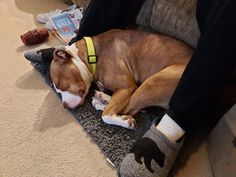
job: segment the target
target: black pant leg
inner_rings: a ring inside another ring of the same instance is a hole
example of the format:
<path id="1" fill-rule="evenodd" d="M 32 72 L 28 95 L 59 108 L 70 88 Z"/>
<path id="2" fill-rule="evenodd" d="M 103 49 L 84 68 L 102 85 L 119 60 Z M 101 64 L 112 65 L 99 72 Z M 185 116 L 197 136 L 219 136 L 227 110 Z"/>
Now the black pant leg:
<path id="1" fill-rule="evenodd" d="M 142 5 L 142 0 L 114 0 L 116 1 L 108 0 L 91 0 L 91 1 L 87 9 L 81 22 L 79 30 L 77 36 L 69 42 L 71 44 L 79 40 L 84 36 L 93 36 L 111 29 L 122 29 L 126 27 L 127 25 L 133 23 Z"/>
<path id="2" fill-rule="evenodd" d="M 212 103 L 210 98 L 219 86 L 222 80 L 224 80 L 235 65 L 236 55 L 235 56 L 236 48 L 235 42 L 236 38 L 236 2 L 233 0 L 215 0 L 210 9 L 207 9 L 211 12 L 207 15 L 212 17 L 211 20 L 207 20 L 204 25 L 204 29 L 199 41 L 198 46 L 185 70 L 179 83 L 169 103 L 170 108 L 167 110 L 167 114 L 171 117 L 186 131 L 198 130 L 202 127 L 211 122 L 212 117 L 207 117 L 211 111 Z"/>

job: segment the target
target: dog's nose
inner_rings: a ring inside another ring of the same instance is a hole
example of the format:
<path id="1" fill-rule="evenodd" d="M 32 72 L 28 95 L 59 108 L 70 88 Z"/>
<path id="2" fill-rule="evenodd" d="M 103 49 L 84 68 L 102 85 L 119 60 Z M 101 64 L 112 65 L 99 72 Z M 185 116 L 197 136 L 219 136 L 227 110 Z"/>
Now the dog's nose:
<path id="1" fill-rule="evenodd" d="M 67 102 L 63 102 L 64 109 L 65 108 L 69 108 L 69 104 Z"/>

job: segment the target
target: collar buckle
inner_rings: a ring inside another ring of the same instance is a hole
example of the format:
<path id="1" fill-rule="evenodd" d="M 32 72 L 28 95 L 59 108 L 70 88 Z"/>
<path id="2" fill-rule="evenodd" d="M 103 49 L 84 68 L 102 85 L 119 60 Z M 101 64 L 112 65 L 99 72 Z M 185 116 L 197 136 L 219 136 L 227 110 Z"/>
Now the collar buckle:
<path id="1" fill-rule="evenodd" d="M 96 57 L 97 59 L 97 55 L 88 55 L 88 63 L 91 64 L 96 64 L 97 62 Z"/>

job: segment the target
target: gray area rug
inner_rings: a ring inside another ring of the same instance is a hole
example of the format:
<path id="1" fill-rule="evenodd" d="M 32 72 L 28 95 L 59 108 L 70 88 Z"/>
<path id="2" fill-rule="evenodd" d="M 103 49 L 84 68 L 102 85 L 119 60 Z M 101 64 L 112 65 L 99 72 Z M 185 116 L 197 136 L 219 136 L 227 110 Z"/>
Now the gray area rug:
<path id="1" fill-rule="evenodd" d="M 110 125 L 104 123 L 101 118 L 101 111 L 98 111 L 92 106 L 91 101 L 94 94 L 94 90 L 96 89 L 95 85 L 92 85 L 83 106 L 77 108 L 72 110 L 69 110 L 72 114 L 78 121 L 91 138 L 97 144 L 104 154 L 117 169 L 125 156 L 130 150 L 136 141 L 140 139 L 149 128 L 151 124 L 154 119 L 161 119 L 164 113 L 163 109 L 156 107 L 146 109 L 143 113 L 138 113 L 135 117 L 137 121 L 138 126 L 138 130 L 129 130 L 118 126 Z M 197 151 L 198 147 L 202 144 L 210 130 L 201 130 L 200 132 L 193 134 L 189 134 L 185 138 L 184 146 L 180 151 L 178 155 L 174 165 L 168 176 L 169 177 L 174 177 L 177 171 L 181 168 L 185 166 L 187 161 L 189 157 L 193 152 Z M 40 64 L 32 63 L 33 67 L 40 73 L 48 85 L 55 91 L 53 87 L 49 72 L 49 64 L 40 65 Z M 61 96 L 55 92 L 59 97 Z"/>
<path id="2" fill-rule="evenodd" d="M 140 113 L 135 116 L 138 126 L 138 130 L 129 130 L 118 126 L 110 125 L 104 123 L 101 118 L 101 111 L 98 111 L 92 106 L 91 101 L 94 94 L 94 90 L 97 88 L 93 85 L 90 90 L 85 101 L 83 106 L 77 108 L 72 110 L 69 110 L 78 121 L 84 129 L 94 141 L 98 145 L 105 155 L 114 165 L 117 168 L 126 154 L 128 153 L 135 142 L 142 137 L 143 134 L 147 131 L 150 126 L 152 121 L 156 118 L 161 118 L 164 113 L 162 109 L 158 108 L 150 108 L 144 113 Z M 55 91 L 53 87 L 49 72 L 49 65 L 45 64 L 46 65 L 36 64 L 32 63 L 36 70 L 38 70 L 43 77 L 47 84 Z M 59 97 L 60 95 L 55 92 Z"/>

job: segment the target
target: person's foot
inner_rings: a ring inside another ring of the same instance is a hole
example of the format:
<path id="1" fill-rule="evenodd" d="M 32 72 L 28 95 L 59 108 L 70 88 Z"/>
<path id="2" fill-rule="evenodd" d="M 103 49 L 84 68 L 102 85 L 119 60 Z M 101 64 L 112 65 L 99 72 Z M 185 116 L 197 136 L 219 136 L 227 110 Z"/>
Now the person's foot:
<path id="1" fill-rule="evenodd" d="M 31 62 L 43 64 L 44 63 L 49 63 L 51 62 L 53 58 L 53 54 L 55 50 L 55 48 L 53 47 L 51 48 L 41 49 L 37 49 L 31 50 L 25 53 L 24 56 L 25 58 Z"/>
<path id="2" fill-rule="evenodd" d="M 184 140 L 183 139 L 178 143 L 174 143 L 171 141 L 156 128 L 156 119 L 150 128 L 140 140 L 134 145 L 129 154 L 126 155 L 119 168 L 118 174 L 121 177 L 166 177 L 168 174 L 173 164 L 178 153 L 182 146 Z"/>

